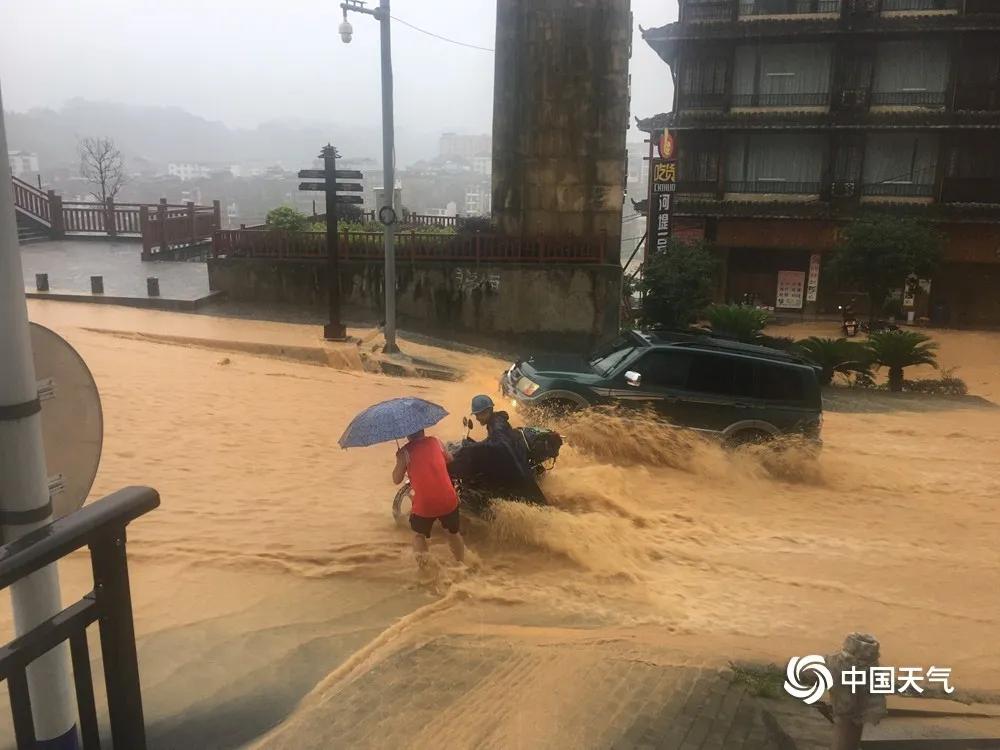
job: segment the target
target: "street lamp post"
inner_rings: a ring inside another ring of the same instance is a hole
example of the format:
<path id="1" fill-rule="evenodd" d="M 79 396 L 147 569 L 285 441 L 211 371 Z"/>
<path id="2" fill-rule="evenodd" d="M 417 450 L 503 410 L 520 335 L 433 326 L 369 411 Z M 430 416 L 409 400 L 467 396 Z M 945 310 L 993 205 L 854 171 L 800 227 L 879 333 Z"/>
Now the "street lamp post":
<path id="1" fill-rule="evenodd" d="M 395 205 L 393 87 L 390 29 L 390 0 L 379 0 L 378 8 L 369 10 L 361 0 L 346 0 L 340 5 L 344 12 L 344 19 L 339 28 L 340 35 L 344 43 L 350 43 L 354 31 L 347 18 L 348 11 L 363 13 L 373 16 L 380 22 L 381 38 L 381 69 L 383 136 L 383 191 L 382 204 L 379 208 L 378 216 L 384 227 L 385 295 L 385 353 L 395 353 L 399 351 L 396 341 L 396 274 L 394 248 L 394 238 L 396 219 Z"/>

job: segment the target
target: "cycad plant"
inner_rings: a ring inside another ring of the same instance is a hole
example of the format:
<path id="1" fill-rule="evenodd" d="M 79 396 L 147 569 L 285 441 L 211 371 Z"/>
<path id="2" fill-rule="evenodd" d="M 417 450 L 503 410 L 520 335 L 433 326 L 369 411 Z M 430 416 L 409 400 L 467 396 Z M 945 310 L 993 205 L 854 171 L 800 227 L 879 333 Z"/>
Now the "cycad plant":
<path id="1" fill-rule="evenodd" d="M 904 367 L 923 365 L 938 366 L 935 351 L 938 345 L 925 335 L 916 331 L 898 330 L 871 334 L 869 341 L 876 365 L 889 369 L 889 391 L 900 392 L 903 386 Z"/>
<path id="2" fill-rule="evenodd" d="M 874 355 L 871 349 L 865 344 L 843 338 L 836 339 L 816 337 L 815 336 L 798 341 L 795 346 L 797 352 L 821 368 L 820 380 L 823 385 L 830 385 L 835 374 L 840 373 L 846 375 L 860 375 L 870 378 Z"/>

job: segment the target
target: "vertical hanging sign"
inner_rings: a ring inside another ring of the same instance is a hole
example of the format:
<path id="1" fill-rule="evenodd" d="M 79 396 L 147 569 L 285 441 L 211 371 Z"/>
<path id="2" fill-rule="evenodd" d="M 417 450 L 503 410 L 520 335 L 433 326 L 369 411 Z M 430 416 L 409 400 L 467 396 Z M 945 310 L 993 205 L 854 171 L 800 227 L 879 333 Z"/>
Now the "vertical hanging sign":
<path id="1" fill-rule="evenodd" d="M 672 217 L 674 194 L 677 182 L 677 167 L 675 143 L 673 135 L 664 129 L 657 140 L 659 157 L 651 159 L 648 211 L 647 247 L 650 253 L 662 252 L 666 249 L 669 238 L 672 233 Z"/>

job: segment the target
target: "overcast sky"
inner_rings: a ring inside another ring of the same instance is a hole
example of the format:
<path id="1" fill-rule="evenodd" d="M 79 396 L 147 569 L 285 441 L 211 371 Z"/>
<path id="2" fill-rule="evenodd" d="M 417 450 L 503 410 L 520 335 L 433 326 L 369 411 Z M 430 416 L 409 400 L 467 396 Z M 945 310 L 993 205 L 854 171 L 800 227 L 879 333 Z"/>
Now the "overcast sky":
<path id="1" fill-rule="evenodd" d="M 335 34 L 342 15 L 335 0 L 0 0 L 0 77 L 5 107 L 16 112 L 40 106 L 57 107 L 71 98 L 178 107 L 211 120 L 242 128 L 275 119 L 295 118 L 308 121 L 369 122 L 377 128 L 380 121 L 378 24 L 373 19 L 354 14 L 355 39 L 347 46 Z M 493 54 L 445 43 L 394 21 L 393 36 L 397 128 L 415 128 L 425 132 L 491 132 Z M 437 34 L 484 47 L 494 46 L 495 0 L 393 0 L 393 16 Z M 677 0 L 631 0 L 636 25 L 632 61 L 632 112 L 645 116 L 670 109 L 669 70 L 639 37 L 638 26 L 659 26 L 677 17 Z M 632 127 L 629 141 L 642 138 Z"/>

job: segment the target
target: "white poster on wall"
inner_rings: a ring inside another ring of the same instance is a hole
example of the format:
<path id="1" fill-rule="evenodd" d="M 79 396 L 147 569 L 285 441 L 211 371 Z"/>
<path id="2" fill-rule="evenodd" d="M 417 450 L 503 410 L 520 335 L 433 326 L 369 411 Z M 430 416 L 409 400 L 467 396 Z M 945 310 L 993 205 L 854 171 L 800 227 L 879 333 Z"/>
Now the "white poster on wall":
<path id="1" fill-rule="evenodd" d="M 801 271 L 779 271 L 777 282 L 776 308 L 793 309 L 802 309 L 803 301 L 806 283 L 806 273 Z"/>
<path id="2" fill-rule="evenodd" d="M 810 260 L 806 293 L 806 302 L 817 302 L 821 259 L 820 254 L 811 254 Z"/>

